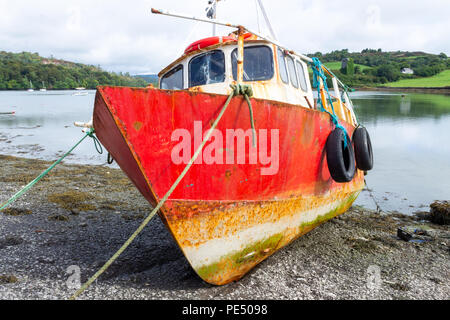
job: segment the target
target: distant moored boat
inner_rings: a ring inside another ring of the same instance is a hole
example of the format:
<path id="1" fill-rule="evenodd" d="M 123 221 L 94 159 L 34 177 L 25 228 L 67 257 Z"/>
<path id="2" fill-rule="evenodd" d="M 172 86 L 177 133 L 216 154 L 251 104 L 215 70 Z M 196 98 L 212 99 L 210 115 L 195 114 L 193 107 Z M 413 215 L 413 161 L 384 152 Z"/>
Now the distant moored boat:
<path id="1" fill-rule="evenodd" d="M 30 92 L 34 92 L 33 86 L 31 80 L 30 81 L 30 88 L 26 91 Z"/>
<path id="2" fill-rule="evenodd" d="M 39 91 L 44 92 L 48 91 L 47 90 L 45 86 L 44 81 L 42 81 L 42 87 Z"/>

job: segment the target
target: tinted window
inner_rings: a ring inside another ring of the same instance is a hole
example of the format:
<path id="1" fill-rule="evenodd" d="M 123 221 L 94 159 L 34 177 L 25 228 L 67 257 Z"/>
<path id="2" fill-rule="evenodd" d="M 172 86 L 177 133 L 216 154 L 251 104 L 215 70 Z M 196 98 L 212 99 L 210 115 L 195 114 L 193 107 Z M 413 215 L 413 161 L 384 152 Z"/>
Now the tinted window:
<path id="1" fill-rule="evenodd" d="M 272 78 L 274 73 L 273 60 L 272 50 L 266 46 L 253 46 L 244 48 L 244 72 L 243 81 L 255 81 L 268 80 Z M 237 65 L 238 49 L 234 49 L 232 53 L 232 66 L 233 76 L 234 80 L 237 80 Z"/>
<path id="2" fill-rule="evenodd" d="M 225 60 L 223 52 L 219 50 L 215 50 L 198 56 L 192 59 L 189 64 L 189 87 L 199 86 L 201 85 L 217 83 L 223 82 L 225 79 Z"/>
<path id="3" fill-rule="evenodd" d="M 307 84 L 305 76 L 305 72 L 302 64 L 298 61 L 296 61 L 298 76 L 300 84 L 301 89 L 306 92 L 307 92 Z"/>
<path id="4" fill-rule="evenodd" d="M 161 80 L 160 88 L 162 89 L 173 90 L 182 90 L 184 86 L 183 83 L 183 67 L 184 66 L 180 65 L 165 74 Z"/>
<path id="5" fill-rule="evenodd" d="M 279 70 L 281 79 L 284 83 L 288 83 L 289 80 L 288 79 L 287 69 L 286 65 L 285 56 L 281 49 L 278 49 L 278 58 Z"/>
<path id="6" fill-rule="evenodd" d="M 293 58 L 289 56 L 287 56 L 286 55 L 287 61 L 291 83 L 295 88 L 298 88 L 298 82 L 295 67 Z"/>

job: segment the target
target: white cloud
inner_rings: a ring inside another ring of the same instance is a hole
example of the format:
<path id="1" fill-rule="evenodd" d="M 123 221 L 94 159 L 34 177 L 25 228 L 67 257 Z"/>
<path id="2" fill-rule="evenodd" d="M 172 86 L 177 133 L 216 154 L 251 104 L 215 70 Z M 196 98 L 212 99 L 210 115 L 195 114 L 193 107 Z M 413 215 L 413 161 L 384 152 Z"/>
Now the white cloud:
<path id="1" fill-rule="evenodd" d="M 150 14 L 151 7 L 200 16 L 205 16 L 206 0 L 192 0 L 188 1 L 140 0 L 129 1 L 119 0 L 76 0 L 56 1 L 0 0 L 0 50 L 13 51 L 30 51 L 73 61 L 97 65 L 109 70 L 137 73 L 158 71 L 177 57 L 189 43 L 202 37 L 210 36 L 212 27 L 201 22 L 188 39 L 195 22 Z M 308 53 L 346 48 L 352 51 L 359 51 L 365 48 L 381 48 L 385 50 L 418 50 L 436 53 L 443 52 L 450 53 L 449 18 L 450 0 L 430 0 L 426 1 L 400 0 L 356 1 L 346 0 L 336 1 L 314 0 L 264 1 L 274 28 L 281 42 L 300 52 Z M 218 18 L 257 29 L 254 0 L 226 0 L 219 4 Z M 217 31 L 221 34 L 230 33 L 230 29 L 221 26 Z M 260 17 L 261 26 L 264 20 Z"/>

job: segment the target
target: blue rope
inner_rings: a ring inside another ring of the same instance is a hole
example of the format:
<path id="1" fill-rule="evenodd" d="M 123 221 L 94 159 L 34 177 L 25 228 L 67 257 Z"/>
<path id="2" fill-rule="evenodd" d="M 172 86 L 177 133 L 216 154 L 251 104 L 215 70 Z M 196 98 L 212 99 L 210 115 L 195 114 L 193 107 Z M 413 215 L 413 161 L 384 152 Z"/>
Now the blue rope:
<path id="1" fill-rule="evenodd" d="M 318 103 L 321 107 L 321 111 L 329 114 L 333 123 L 335 124 L 336 128 L 340 128 L 344 133 L 344 147 L 347 147 L 347 134 L 346 130 L 339 122 L 339 120 L 335 112 L 332 100 L 327 84 L 327 78 L 323 70 L 322 64 L 318 58 L 314 57 L 312 58 L 313 80 L 313 86 L 317 88 L 318 96 Z M 323 80 L 324 89 L 326 90 L 330 105 L 332 109 L 332 113 L 325 109 L 324 104 L 322 101 L 320 93 L 320 83 L 319 78 Z"/>

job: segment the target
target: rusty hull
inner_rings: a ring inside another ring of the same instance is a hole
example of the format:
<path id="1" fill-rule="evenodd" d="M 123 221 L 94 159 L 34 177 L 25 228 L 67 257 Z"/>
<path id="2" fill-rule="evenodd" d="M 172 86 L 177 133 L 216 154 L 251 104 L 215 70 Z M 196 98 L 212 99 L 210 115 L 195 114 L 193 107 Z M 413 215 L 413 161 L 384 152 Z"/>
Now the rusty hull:
<path id="1" fill-rule="evenodd" d="M 160 211 L 160 215 L 193 268 L 202 279 L 212 284 L 221 285 L 239 279 L 253 267 L 285 245 L 329 219 L 346 211 L 362 190 L 364 182 L 363 172 L 358 171 L 353 181 L 343 184 L 336 183 L 331 179 L 326 162 L 325 144 L 328 136 L 334 127 L 327 114 L 304 107 L 260 99 L 252 99 L 256 129 L 279 129 L 279 171 L 271 176 L 261 176 L 261 164 L 202 164 L 194 165 Z M 194 136 L 193 121 L 201 121 L 204 131 L 208 129 L 226 100 L 227 96 L 198 92 L 110 87 L 100 87 L 97 93 L 94 114 L 94 126 L 97 136 L 119 165 L 149 202 L 154 205 L 164 196 L 184 168 L 186 164 L 175 165 L 171 159 L 171 151 L 178 142 L 170 140 L 173 130 L 181 128 L 187 129 Z M 241 97 L 234 97 L 217 128 L 221 131 L 240 128 L 246 130 L 250 128 L 248 108 Z M 354 129 L 353 125 L 343 122 L 351 137 Z"/>

